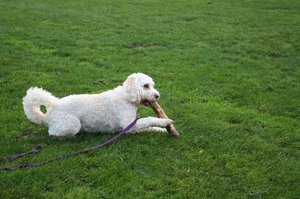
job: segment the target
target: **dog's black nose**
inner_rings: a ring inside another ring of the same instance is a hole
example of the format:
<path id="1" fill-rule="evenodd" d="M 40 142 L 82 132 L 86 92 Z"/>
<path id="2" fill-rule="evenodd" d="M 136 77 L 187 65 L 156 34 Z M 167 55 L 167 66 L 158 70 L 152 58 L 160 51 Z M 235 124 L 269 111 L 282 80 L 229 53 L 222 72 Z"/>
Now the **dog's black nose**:
<path id="1" fill-rule="evenodd" d="M 155 94 L 155 98 L 158 99 L 160 96 L 157 94 Z"/>

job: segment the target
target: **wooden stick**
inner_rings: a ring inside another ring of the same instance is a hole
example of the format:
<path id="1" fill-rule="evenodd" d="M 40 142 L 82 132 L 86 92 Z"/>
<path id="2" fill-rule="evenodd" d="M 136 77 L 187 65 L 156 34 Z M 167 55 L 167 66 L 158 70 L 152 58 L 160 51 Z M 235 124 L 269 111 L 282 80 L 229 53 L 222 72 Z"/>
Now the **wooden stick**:
<path id="1" fill-rule="evenodd" d="M 165 119 L 169 119 L 168 117 L 160 106 L 156 101 L 152 101 L 152 102 L 149 101 L 148 103 L 149 105 L 153 110 L 159 118 Z M 172 135 L 177 138 L 179 138 L 179 136 L 180 136 L 178 132 L 172 123 L 171 125 L 167 126 L 167 131 Z"/>

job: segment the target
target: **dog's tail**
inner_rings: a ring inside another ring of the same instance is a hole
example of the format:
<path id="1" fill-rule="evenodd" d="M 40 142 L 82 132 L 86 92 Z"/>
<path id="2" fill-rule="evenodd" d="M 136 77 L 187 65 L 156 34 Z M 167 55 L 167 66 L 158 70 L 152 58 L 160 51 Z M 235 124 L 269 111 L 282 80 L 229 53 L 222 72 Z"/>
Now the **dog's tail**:
<path id="1" fill-rule="evenodd" d="M 23 106 L 25 114 L 26 115 L 28 119 L 37 124 L 39 124 L 43 123 L 45 115 L 41 110 L 41 106 L 45 106 L 47 110 L 47 111 L 53 107 L 57 104 L 58 98 L 54 97 L 52 94 L 47 91 L 46 91 L 41 88 L 33 87 L 29 89 L 28 88 L 26 95 L 23 99 Z"/>

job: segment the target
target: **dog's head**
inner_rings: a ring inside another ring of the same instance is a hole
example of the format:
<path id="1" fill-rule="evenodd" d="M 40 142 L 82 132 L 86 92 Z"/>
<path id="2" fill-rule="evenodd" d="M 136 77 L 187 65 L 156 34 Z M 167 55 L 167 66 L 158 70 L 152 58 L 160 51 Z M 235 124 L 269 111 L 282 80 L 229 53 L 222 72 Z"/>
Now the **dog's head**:
<path id="1" fill-rule="evenodd" d="M 148 76 L 142 73 L 135 73 L 131 75 L 127 78 L 127 79 L 123 84 L 124 89 L 125 87 L 126 99 L 132 103 L 138 104 L 142 103 L 146 101 L 155 101 L 159 98 L 160 94 L 159 93 L 154 87 L 155 84 L 151 77 Z"/>

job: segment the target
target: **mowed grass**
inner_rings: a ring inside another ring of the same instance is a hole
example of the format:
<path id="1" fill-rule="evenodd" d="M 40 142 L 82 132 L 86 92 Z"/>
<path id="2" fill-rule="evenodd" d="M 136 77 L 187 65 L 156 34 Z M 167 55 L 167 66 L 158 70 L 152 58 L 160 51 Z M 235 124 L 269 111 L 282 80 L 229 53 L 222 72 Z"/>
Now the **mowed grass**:
<path id="1" fill-rule="evenodd" d="M 175 139 L 165 134 L 146 133 L 124 136 L 111 145 L 95 152 L 33 169 L 8 172 L 0 171 L 0 198 L 296 198 L 300 198 L 299 180 L 300 116 L 300 1 L 296 0 L 240 0 L 192 0 L 188 1 L 128 0 L 89 0 L 85 1 L 73 0 L 58 1 L 34 0 L 0 0 L 0 157 L 29 150 L 40 143 L 44 149 L 41 153 L 12 162 L 2 163 L 0 166 L 20 164 L 26 162 L 40 162 L 101 143 L 111 138 L 111 134 L 80 134 L 72 139 L 63 141 L 47 136 L 47 127 L 33 124 L 25 117 L 22 107 L 22 98 L 30 86 L 40 86 L 59 97 L 72 94 L 101 92 L 119 86 L 130 73 L 143 72 L 153 77 L 161 94 L 160 104 L 174 121 L 181 134 L 181 139 Z M 155 115 L 150 109 L 141 108 L 141 116 Z"/>

